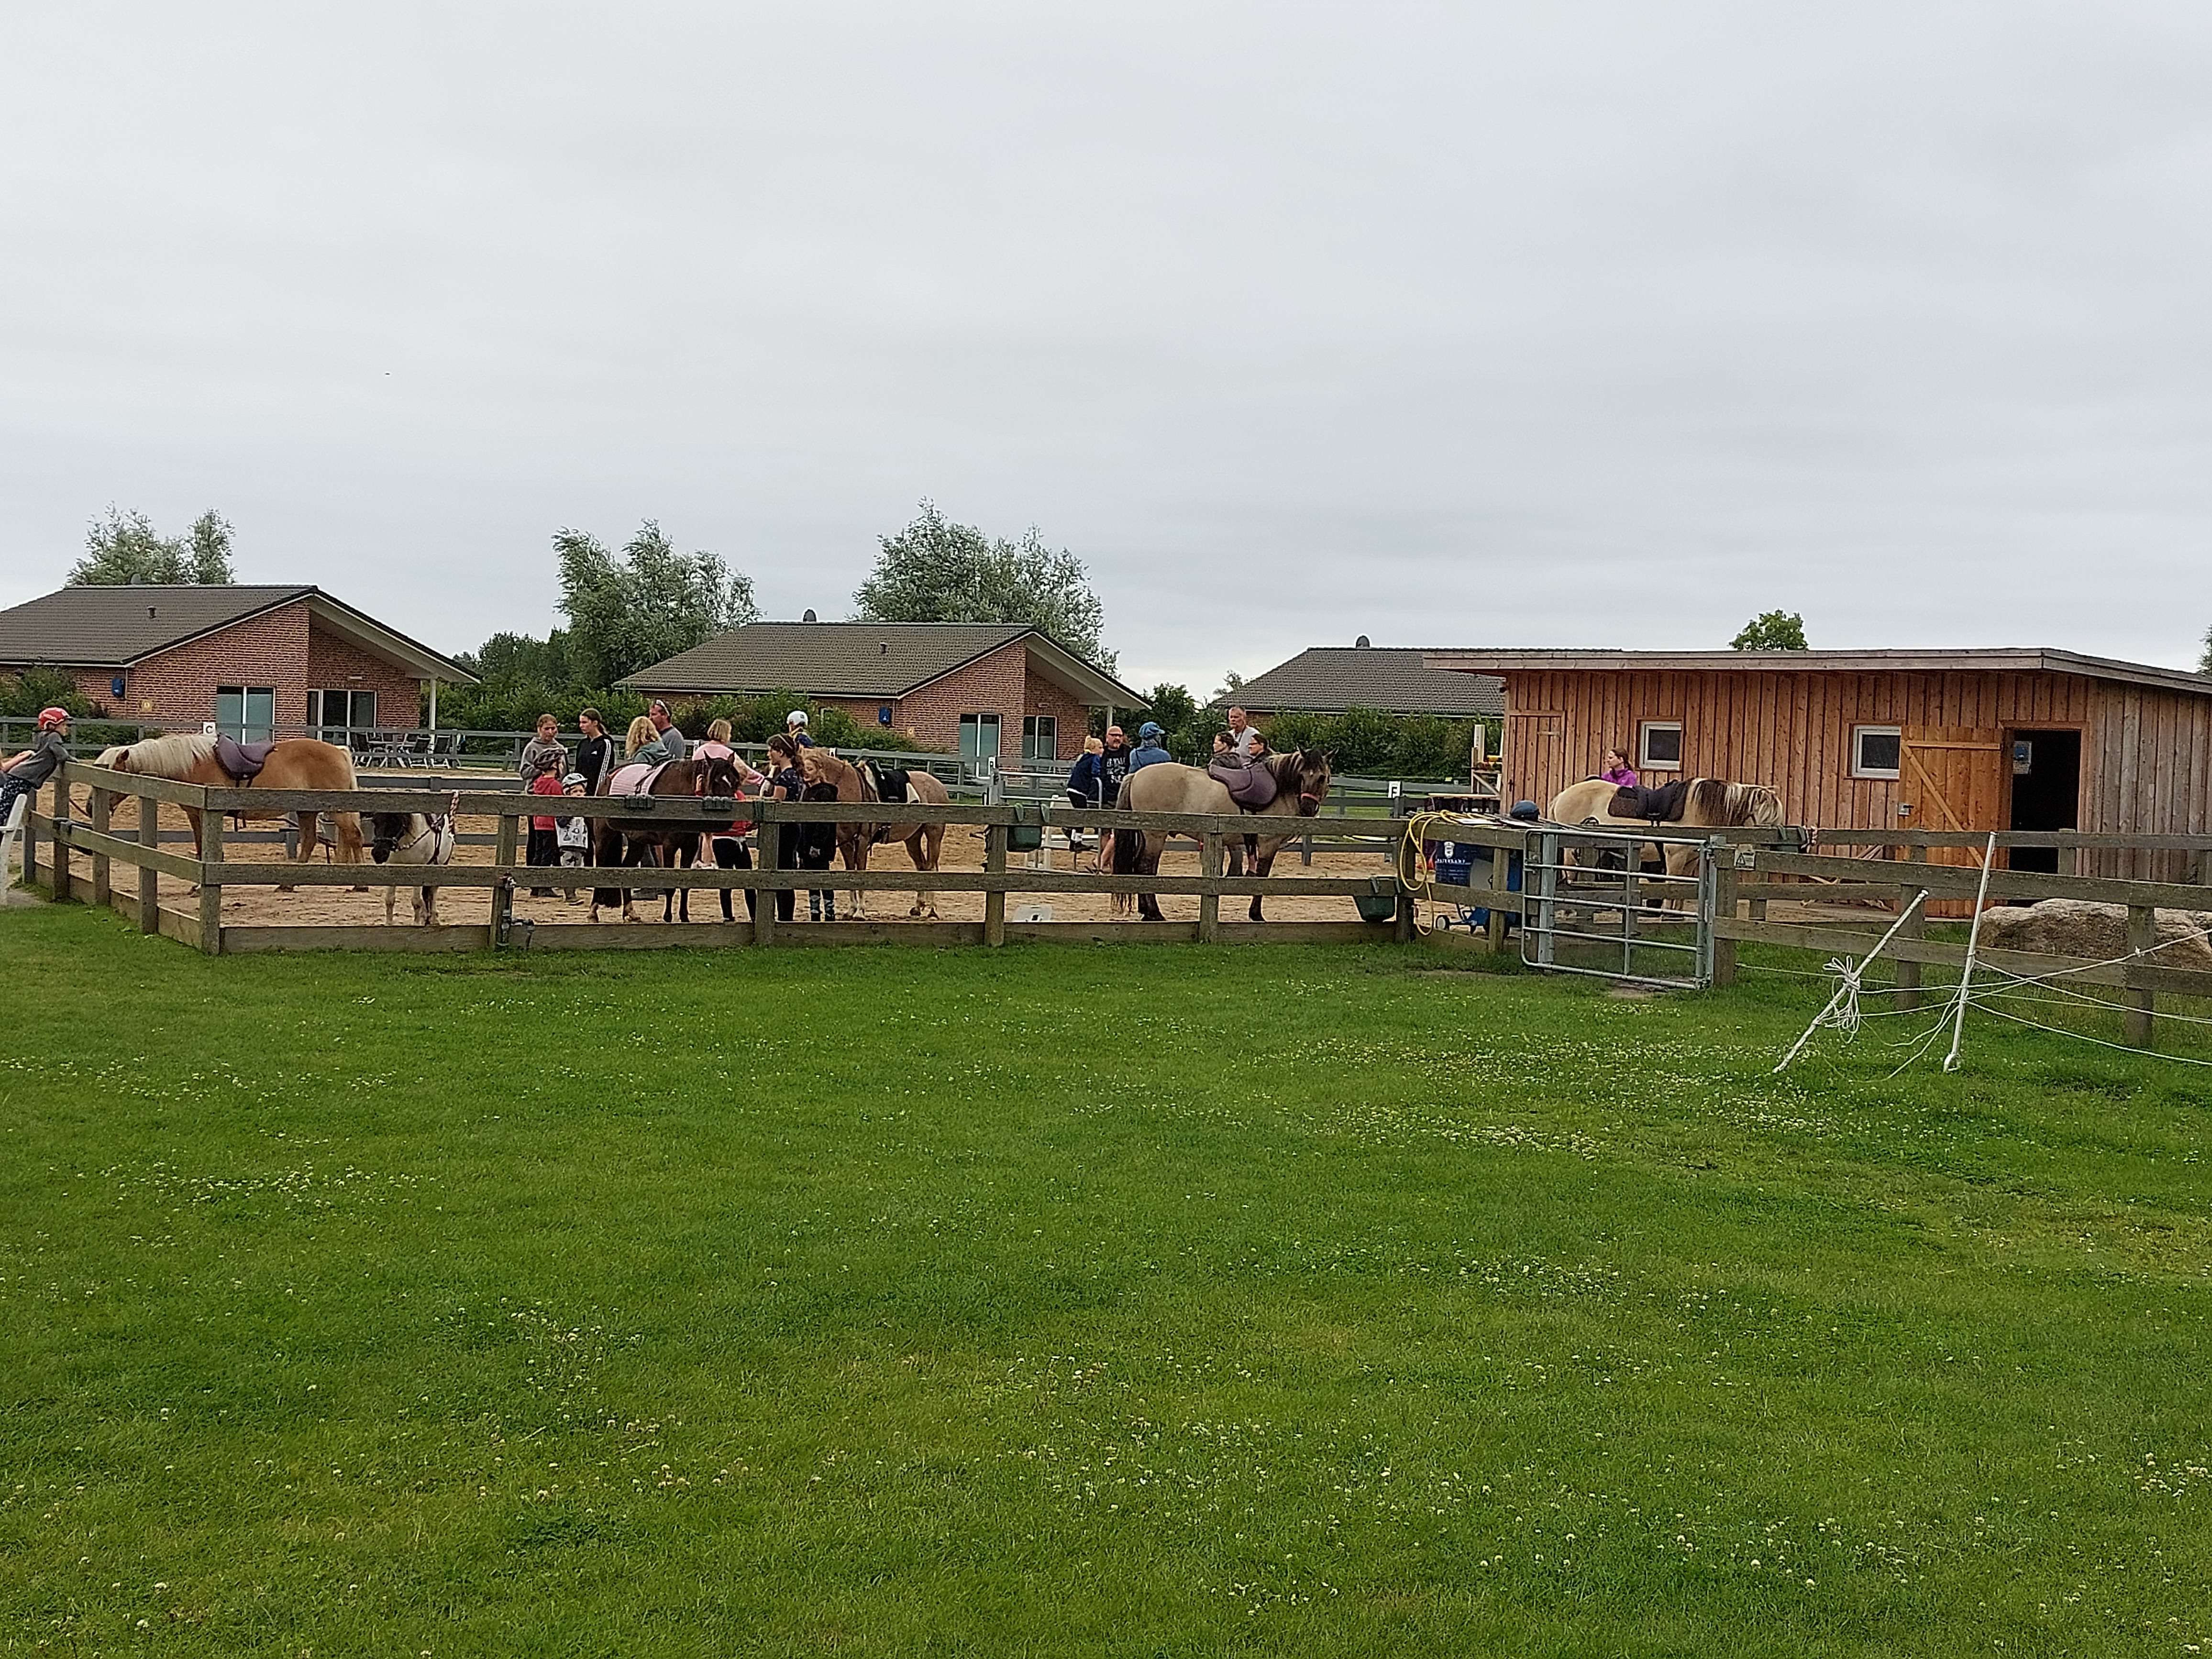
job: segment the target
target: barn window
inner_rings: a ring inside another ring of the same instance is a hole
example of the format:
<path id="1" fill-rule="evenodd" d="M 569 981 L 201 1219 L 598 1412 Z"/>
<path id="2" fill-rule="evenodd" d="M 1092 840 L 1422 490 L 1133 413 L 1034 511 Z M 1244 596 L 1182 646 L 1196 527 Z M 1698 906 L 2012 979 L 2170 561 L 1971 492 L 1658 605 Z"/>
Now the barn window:
<path id="1" fill-rule="evenodd" d="M 1024 718 L 1023 744 L 1023 760 L 1029 763 L 1052 762 L 1057 759 L 1057 716 L 1043 715 L 1030 715 Z"/>
<path id="2" fill-rule="evenodd" d="M 1646 721 L 1642 723 L 1639 732 L 1639 769 L 1650 770 L 1679 770 L 1682 765 L 1683 727 L 1680 721 Z"/>
<path id="3" fill-rule="evenodd" d="M 1852 777 L 1876 779 L 1898 779 L 1900 774 L 1901 746 L 1901 728 L 1892 726 L 1856 726 L 1852 731 Z"/>

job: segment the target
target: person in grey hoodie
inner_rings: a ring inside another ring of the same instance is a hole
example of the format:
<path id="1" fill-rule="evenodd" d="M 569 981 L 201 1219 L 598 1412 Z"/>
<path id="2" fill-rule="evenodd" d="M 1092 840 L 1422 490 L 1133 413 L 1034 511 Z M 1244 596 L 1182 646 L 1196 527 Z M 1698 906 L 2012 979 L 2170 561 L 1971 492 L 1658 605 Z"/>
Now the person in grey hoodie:
<path id="1" fill-rule="evenodd" d="M 536 723 L 536 735 L 523 749 L 517 771 L 526 785 L 544 773 L 562 777 L 568 769 L 567 751 L 558 740 L 558 721 L 550 713 L 540 714 Z"/>

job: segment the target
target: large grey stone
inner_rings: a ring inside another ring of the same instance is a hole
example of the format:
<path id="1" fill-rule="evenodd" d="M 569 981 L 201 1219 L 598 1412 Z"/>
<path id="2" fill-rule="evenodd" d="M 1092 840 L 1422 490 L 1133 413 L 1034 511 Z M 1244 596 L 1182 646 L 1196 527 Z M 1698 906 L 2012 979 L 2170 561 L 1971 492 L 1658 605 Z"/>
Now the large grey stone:
<path id="1" fill-rule="evenodd" d="M 2127 908 L 2124 906 L 2069 899 L 2050 899 L 2028 907 L 2002 907 L 1990 911 L 1982 918 L 1981 941 L 1995 947 L 2106 962 L 2127 954 Z M 2212 926 L 2212 913 L 2161 909 L 2154 912 L 2159 947 L 2144 958 L 2158 965 L 2212 971 L 2212 942 L 2199 935 Z"/>

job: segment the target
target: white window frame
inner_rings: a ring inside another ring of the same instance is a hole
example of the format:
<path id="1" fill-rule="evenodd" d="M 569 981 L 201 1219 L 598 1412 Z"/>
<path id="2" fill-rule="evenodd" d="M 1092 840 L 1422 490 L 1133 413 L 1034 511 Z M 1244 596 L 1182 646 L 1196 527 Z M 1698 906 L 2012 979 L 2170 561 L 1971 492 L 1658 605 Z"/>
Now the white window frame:
<path id="1" fill-rule="evenodd" d="M 1023 758 L 1025 763 L 1051 763 L 1057 761 L 1057 715 L 1025 714 L 1023 719 Z"/>
<path id="2" fill-rule="evenodd" d="M 1896 780 L 1901 776 L 1902 729 L 1895 725 L 1864 724 L 1852 726 L 1850 737 L 1850 776 L 1856 779 Z M 1899 746 L 1899 766 L 1886 769 L 1867 767 L 1863 761 L 1863 739 L 1869 735 L 1896 738 Z"/>
<path id="3" fill-rule="evenodd" d="M 1654 720 L 1639 722 L 1638 739 L 1638 771 L 1680 772 L 1683 767 L 1683 722 L 1680 720 Z M 1672 731 L 1676 736 L 1676 757 L 1671 761 L 1653 759 L 1650 751 L 1650 737 L 1655 731 Z"/>
<path id="4" fill-rule="evenodd" d="M 963 758 L 998 760 L 1002 753 L 1003 721 L 999 712 L 984 711 L 962 713 L 957 722 L 960 737 L 959 749 Z M 970 750 L 969 734 L 971 730 L 975 734 L 975 748 Z M 985 732 L 989 736 L 989 747 L 983 747 Z"/>

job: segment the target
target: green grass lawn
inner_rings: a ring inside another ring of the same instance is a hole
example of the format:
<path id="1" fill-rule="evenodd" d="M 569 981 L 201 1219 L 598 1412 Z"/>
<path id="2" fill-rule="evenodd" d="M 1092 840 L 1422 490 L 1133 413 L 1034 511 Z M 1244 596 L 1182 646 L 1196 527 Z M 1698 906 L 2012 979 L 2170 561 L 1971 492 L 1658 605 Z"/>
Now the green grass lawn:
<path id="1" fill-rule="evenodd" d="M 1964 1073 L 1904 1073 L 1878 1030 L 1768 1077 L 1822 992 L 1778 976 L 1704 997 L 1616 1001 L 1591 981 L 1440 971 L 1419 951 L 1198 947 L 207 960 L 80 908 L 0 918 L 9 1030 L 0 1076 L 0 1651 L 336 1654 L 2189 1654 L 2212 1639 L 2212 1243 L 2206 1072 L 1978 1024 Z"/>

